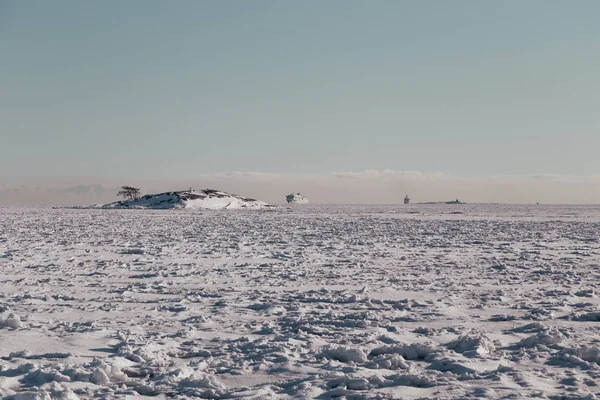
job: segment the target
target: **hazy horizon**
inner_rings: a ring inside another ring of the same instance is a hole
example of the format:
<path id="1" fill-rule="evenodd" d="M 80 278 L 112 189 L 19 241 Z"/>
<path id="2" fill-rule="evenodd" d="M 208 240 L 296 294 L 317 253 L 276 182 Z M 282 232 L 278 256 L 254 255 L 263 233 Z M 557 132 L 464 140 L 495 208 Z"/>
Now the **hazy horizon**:
<path id="1" fill-rule="evenodd" d="M 108 203 L 119 199 L 116 194 L 120 186 L 132 185 L 140 188 L 143 194 L 147 194 L 179 190 L 212 188 L 259 199 L 275 204 L 284 203 L 285 194 L 300 192 L 307 196 L 312 204 L 400 204 L 406 194 L 414 202 L 447 201 L 457 199 L 470 203 L 545 204 L 600 204 L 600 176 L 581 177 L 552 175 L 463 178 L 442 174 L 428 174 L 415 171 L 371 171 L 322 174 L 281 174 L 240 172 L 200 175 L 196 178 L 163 180 L 135 179 L 57 179 L 29 178 L 0 183 L 0 205 L 70 205 Z"/>

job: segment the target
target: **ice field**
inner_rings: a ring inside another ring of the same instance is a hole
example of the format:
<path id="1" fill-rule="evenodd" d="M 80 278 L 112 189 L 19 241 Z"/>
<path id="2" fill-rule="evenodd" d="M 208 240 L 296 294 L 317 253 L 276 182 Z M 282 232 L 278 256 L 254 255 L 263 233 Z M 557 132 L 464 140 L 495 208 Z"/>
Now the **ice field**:
<path id="1" fill-rule="evenodd" d="M 426 399 L 503 398 L 594 399 L 600 395 L 600 310 L 597 289 L 600 276 L 600 207 L 579 206 L 427 205 L 393 206 L 298 206 L 268 210 L 189 211 L 115 210 L 27 208 L 0 208 L 0 396 L 13 399 L 162 398 L 250 399 Z"/>

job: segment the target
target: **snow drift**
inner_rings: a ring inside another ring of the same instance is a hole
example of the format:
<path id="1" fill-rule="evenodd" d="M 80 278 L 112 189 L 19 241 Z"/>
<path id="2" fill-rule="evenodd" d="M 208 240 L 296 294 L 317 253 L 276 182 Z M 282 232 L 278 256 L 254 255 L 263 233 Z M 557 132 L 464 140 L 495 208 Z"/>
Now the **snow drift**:
<path id="1" fill-rule="evenodd" d="M 100 206 L 103 208 L 131 208 L 154 209 L 211 209 L 215 210 L 224 209 L 259 209 L 273 207 L 265 202 L 232 194 L 217 190 L 209 189 L 203 190 L 192 190 L 169 192 L 146 195 L 134 200 L 116 202 Z"/>

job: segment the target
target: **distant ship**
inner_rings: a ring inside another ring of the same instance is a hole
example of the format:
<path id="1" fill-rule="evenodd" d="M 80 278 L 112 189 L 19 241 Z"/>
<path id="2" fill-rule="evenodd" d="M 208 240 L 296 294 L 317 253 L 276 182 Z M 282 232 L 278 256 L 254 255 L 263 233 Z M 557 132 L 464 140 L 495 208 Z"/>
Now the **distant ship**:
<path id="1" fill-rule="evenodd" d="M 308 202 L 308 198 L 303 195 L 300 193 L 293 193 L 286 196 L 286 200 L 288 203 L 303 204 L 309 203 Z"/>
<path id="2" fill-rule="evenodd" d="M 457 199 L 454 201 L 449 201 L 444 204 L 467 204 L 463 202 L 462 202 Z"/>
<path id="3" fill-rule="evenodd" d="M 418 204 L 426 204 L 431 205 L 438 204 L 457 205 L 463 205 L 468 203 L 461 201 L 458 199 L 457 199 L 453 201 L 437 202 L 433 202 L 415 203 Z"/>
<path id="4" fill-rule="evenodd" d="M 404 199 L 404 204 L 407 205 L 410 203 L 410 199 L 407 194 Z"/>

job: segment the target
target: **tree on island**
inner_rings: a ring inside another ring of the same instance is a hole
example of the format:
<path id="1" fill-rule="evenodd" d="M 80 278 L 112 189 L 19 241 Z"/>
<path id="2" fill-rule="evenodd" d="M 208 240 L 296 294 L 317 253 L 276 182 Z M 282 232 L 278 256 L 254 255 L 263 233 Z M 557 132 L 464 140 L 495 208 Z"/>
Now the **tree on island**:
<path id="1" fill-rule="evenodd" d="M 140 190 L 141 189 L 128 186 L 123 186 L 119 192 L 118 191 L 117 195 L 123 197 L 131 201 L 139 199 L 140 195 Z"/>

